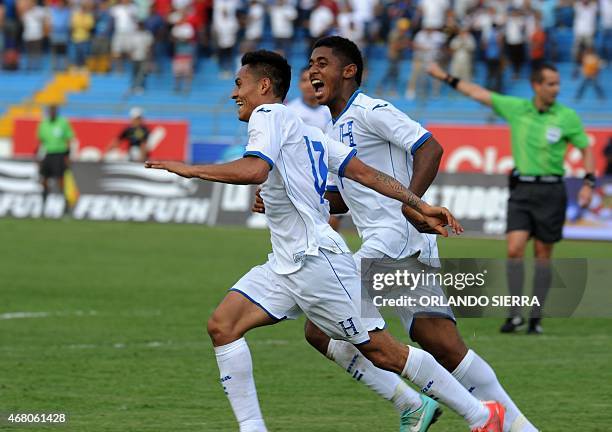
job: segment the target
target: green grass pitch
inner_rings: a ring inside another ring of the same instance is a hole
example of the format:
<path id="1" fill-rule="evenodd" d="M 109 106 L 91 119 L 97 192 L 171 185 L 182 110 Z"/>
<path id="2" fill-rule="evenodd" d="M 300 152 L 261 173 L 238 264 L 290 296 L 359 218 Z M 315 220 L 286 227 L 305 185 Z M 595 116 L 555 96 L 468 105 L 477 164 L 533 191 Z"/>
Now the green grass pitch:
<path id="1" fill-rule="evenodd" d="M 218 380 L 218 372 L 212 348 L 204 327 L 206 319 L 233 283 L 253 265 L 264 262 L 270 247 L 267 231 L 192 226 L 2 219 L 0 223 L 0 412 L 66 412 L 70 421 L 56 430 L 87 431 L 228 431 L 238 430 Z M 526 415 L 545 431 L 612 431 L 612 319 L 546 319 L 544 336 L 499 335 L 499 319 L 466 319 L 459 322 L 466 342 L 491 363 L 503 384 Z M 351 380 L 349 376 L 306 345 L 302 335 L 302 319 L 252 331 L 247 337 L 253 355 L 255 376 L 263 412 L 270 431 L 397 431 L 397 416 L 390 404 Z M 504 257 L 504 242 L 458 238 L 440 241 L 442 257 Z M 562 241 L 555 256 L 612 258 L 611 243 Z M 468 429 L 458 417 L 447 409 L 432 431 L 463 431 Z M 389 323 L 392 333 L 407 342 L 407 338 L 396 321 Z M 33 313 L 24 317 L 9 315 L 18 312 Z M 352 247 L 358 246 L 357 238 L 349 236 Z"/>

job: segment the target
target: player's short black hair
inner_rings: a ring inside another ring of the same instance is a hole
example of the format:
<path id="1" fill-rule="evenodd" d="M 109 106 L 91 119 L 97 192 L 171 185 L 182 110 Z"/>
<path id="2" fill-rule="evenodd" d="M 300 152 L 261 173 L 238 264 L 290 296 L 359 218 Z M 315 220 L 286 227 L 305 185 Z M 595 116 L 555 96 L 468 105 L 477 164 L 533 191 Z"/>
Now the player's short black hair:
<path id="1" fill-rule="evenodd" d="M 533 69 L 530 76 L 530 82 L 534 83 L 541 83 L 543 79 L 543 71 L 546 70 L 550 70 L 555 72 L 559 72 L 556 66 L 550 63 L 542 63 Z"/>
<path id="2" fill-rule="evenodd" d="M 248 65 L 258 73 L 262 77 L 268 77 L 271 81 L 274 94 L 284 100 L 288 92 L 291 81 L 291 68 L 286 59 L 278 53 L 266 50 L 258 50 L 245 53 L 242 57 L 241 62 L 242 66 Z"/>
<path id="3" fill-rule="evenodd" d="M 332 49 L 333 54 L 337 56 L 341 59 L 345 66 L 351 64 L 355 64 L 357 68 L 357 72 L 355 76 L 356 83 L 360 86 L 362 81 L 363 67 L 363 57 L 357 45 L 349 39 L 338 36 L 328 36 L 317 40 L 314 44 L 312 50 L 319 47 L 328 47 Z"/>

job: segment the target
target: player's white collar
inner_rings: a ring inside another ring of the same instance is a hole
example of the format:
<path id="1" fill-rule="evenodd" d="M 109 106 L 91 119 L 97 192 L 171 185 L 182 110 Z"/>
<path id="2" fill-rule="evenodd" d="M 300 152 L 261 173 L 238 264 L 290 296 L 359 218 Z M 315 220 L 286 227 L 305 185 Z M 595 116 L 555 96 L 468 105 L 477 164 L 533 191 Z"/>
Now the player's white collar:
<path id="1" fill-rule="evenodd" d="M 357 89 L 352 95 L 349 99 L 345 107 L 341 113 L 335 118 L 332 118 L 332 124 L 335 124 L 340 118 L 349 108 L 352 104 L 356 97 L 361 93 L 362 93 L 360 89 Z"/>

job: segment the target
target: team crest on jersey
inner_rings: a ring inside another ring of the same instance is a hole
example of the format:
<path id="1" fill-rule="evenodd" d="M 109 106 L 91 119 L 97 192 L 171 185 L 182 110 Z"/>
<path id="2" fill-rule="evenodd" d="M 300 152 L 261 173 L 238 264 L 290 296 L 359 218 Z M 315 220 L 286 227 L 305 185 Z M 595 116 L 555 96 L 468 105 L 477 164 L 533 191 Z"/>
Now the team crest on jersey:
<path id="1" fill-rule="evenodd" d="M 347 122 L 339 125 L 340 140 L 342 143 L 347 144 L 351 147 L 357 146 L 354 140 L 352 129 L 353 129 L 353 120 L 351 120 Z M 345 138 L 348 138 L 348 144 L 345 140 Z"/>
<path id="2" fill-rule="evenodd" d="M 305 257 L 305 251 L 299 251 L 301 252 L 294 253 L 293 256 L 293 260 L 296 264 L 301 262 L 304 261 Z"/>
<path id="3" fill-rule="evenodd" d="M 560 128 L 555 126 L 549 126 L 546 130 L 546 139 L 549 144 L 553 144 L 557 142 L 561 139 L 562 135 L 562 132 Z"/>

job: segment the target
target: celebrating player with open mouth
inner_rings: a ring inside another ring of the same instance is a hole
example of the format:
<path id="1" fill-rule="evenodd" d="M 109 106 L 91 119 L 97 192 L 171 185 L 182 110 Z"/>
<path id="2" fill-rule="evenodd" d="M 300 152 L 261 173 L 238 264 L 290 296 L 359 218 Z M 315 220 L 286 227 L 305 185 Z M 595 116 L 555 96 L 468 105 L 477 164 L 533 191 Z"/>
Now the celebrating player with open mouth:
<path id="1" fill-rule="evenodd" d="M 164 169 L 185 177 L 236 184 L 263 184 L 261 194 L 267 205 L 266 217 L 270 228 L 273 251 L 265 265 L 256 266 L 233 286 L 210 318 L 207 328 L 214 346 L 224 388 L 242 431 L 266 431 L 265 425 L 260 411 L 253 377 L 251 356 L 243 335 L 250 329 L 275 323 L 285 318 L 295 318 L 301 309 L 309 320 L 331 337 L 351 343 L 376 366 L 400 374 L 422 388 L 428 387 L 432 394 L 464 417 L 472 429 L 478 431 L 501 431 L 504 411 L 499 403 L 483 403 L 474 397 L 428 354 L 418 348 L 402 345 L 384 330 L 369 333 L 360 316 L 360 278 L 349 250 L 342 238 L 328 226 L 329 206 L 324 197 L 328 172 L 351 179 L 405 204 L 422 215 L 430 229 L 443 233 L 448 223 L 456 233 L 463 230 L 447 209 L 429 206 L 392 177 L 365 164 L 355 157 L 356 150 L 327 137 L 318 129 L 306 125 L 282 103 L 290 86 L 290 67 L 283 57 L 266 50 L 244 54 L 232 97 L 237 102 L 239 119 L 249 123 L 247 150 L 243 159 L 225 164 L 193 166 L 171 161 L 146 161 L 146 168 Z M 412 431 L 426 430 L 432 419 L 423 418 L 424 428 L 416 424 Z"/>
<path id="2" fill-rule="evenodd" d="M 408 188 L 421 197 L 435 179 L 443 150 L 431 133 L 386 101 L 369 97 L 359 90 L 363 68 L 362 56 L 357 46 L 350 40 L 336 36 L 319 39 L 314 45 L 310 60 L 310 79 L 319 103 L 329 108 L 333 118 L 325 130 L 327 135 L 358 151 L 360 159 L 376 169 L 391 175 L 410 187 Z M 407 222 L 401 212 L 410 213 L 409 208 L 351 180 L 340 181 L 332 175 L 328 181 L 325 197 L 330 203 L 331 213 L 343 213 L 349 210 L 363 242 L 360 248 L 353 256 L 359 270 L 362 258 L 386 258 L 401 259 L 416 255 L 423 265 L 415 262 L 415 266 L 426 269 L 439 258 L 435 236 L 426 234 L 427 227 L 419 227 L 420 232 Z M 466 347 L 456 327 L 452 310 L 446 306 L 436 308 L 415 306 L 397 309 L 407 333 L 451 373 L 453 377 L 480 399 L 500 401 L 506 409 L 504 431 L 528 432 L 537 430 L 523 415 L 499 383 L 493 370 L 480 356 Z M 309 321 L 306 326 L 306 339 L 318 350 L 346 370 L 358 371 L 359 381 L 393 403 L 400 413 L 401 430 L 410 430 L 410 426 L 419 422 L 424 410 L 430 409 L 435 402 L 427 397 L 417 411 L 405 401 L 415 400 L 415 392 L 396 375 L 376 368 L 349 343 L 331 339 Z M 445 296 L 440 286 L 421 285 L 417 288 L 420 294 L 436 297 Z M 367 330 L 372 332 L 385 328 L 382 319 L 363 318 Z M 254 209 L 262 212 L 263 204 L 259 198 Z M 375 316 L 366 309 L 366 317 Z M 364 303 L 365 308 L 374 306 Z"/>

